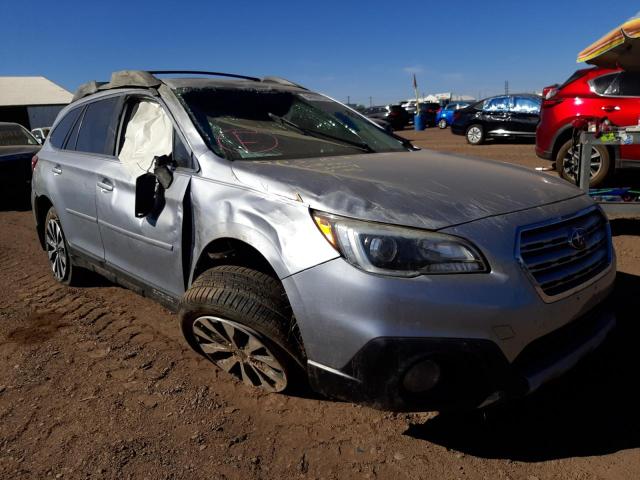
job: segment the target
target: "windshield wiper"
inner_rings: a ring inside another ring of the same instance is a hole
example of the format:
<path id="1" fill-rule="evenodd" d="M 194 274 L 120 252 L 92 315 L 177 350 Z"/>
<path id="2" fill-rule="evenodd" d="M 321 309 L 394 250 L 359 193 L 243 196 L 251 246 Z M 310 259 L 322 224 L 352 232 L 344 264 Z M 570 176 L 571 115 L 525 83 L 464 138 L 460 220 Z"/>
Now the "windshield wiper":
<path id="1" fill-rule="evenodd" d="M 315 130 L 303 127 L 281 116 L 279 116 L 269 112 L 268 115 L 271 119 L 283 125 L 288 126 L 300 132 L 301 134 L 318 138 L 324 138 L 348 145 L 370 153 L 376 153 L 366 142 L 361 142 L 353 141 Z"/>

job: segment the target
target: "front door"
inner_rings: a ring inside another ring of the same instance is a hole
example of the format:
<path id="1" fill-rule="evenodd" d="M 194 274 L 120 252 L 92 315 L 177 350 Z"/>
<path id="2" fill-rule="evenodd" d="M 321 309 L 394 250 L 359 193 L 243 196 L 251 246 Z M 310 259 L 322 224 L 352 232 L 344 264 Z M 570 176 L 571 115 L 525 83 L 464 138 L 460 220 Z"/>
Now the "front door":
<path id="1" fill-rule="evenodd" d="M 138 97 L 130 97 L 125 104 L 119 131 L 117 150 L 118 157 L 102 169 L 96 195 L 99 228 L 104 246 L 106 262 L 134 279 L 142 281 L 156 290 L 156 294 L 168 294 L 178 298 L 184 291 L 185 287 L 182 259 L 182 242 L 185 196 L 188 192 L 191 176 L 191 159 L 163 107 L 155 100 Z M 162 156 L 172 159 L 174 167 L 172 184 L 165 190 L 158 186 L 155 210 L 145 218 L 135 217 L 136 190 L 136 178 L 148 171 L 153 172 L 153 158 Z"/>

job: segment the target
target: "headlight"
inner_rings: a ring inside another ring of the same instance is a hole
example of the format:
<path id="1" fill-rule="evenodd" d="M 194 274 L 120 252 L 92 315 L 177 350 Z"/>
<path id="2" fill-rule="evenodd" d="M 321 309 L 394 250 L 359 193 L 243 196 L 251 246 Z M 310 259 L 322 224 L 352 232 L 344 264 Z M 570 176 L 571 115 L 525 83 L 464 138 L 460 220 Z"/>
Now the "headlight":
<path id="1" fill-rule="evenodd" d="M 351 264 L 365 271 L 380 274 L 407 277 L 413 277 L 424 274 L 477 273 L 489 271 L 487 264 L 476 248 L 463 239 L 449 235 L 409 228 L 359 221 L 320 212 L 312 212 L 315 223 L 325 237 L 345 258 Z"/>

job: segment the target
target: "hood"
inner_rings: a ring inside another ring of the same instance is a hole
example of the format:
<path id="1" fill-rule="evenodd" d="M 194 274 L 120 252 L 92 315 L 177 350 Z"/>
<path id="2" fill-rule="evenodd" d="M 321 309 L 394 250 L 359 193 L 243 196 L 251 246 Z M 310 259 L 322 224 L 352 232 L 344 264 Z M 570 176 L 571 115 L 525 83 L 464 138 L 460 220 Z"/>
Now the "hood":
<path id="1" fill-rule="evenodd" d="M 257 161 L 234 161 L 233 170 L 241 182 L 256 189 L 294 199 L 300 199 L 314 209 L 359 219 L 435 230 L 491 216 L 499 215 L 543 205 L 579 196 L 583 193 L 564 180 L 509 164 L 488 160 L 455 156 L 426 150 L 412 152 L 365 154 L 360 155 L 291 160 Z"/>
<path id="2" fill-rule="evenodd" d="M 10 146 L 0 146 L 0 161 L 9 157 L 28 156 L 32 156 L 37 152 L 43 147 L 40 145 L 12 145 Z"/>

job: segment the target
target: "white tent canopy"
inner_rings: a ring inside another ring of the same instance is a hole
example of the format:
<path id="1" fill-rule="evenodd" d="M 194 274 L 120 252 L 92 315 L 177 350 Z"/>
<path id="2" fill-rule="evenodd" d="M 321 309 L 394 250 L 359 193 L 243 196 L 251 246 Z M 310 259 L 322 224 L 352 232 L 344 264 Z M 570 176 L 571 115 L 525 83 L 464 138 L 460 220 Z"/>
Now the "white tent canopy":
<path id="1" fill-rule="evenodd" d="M 19 106 L 50 105 L 64 105 L 71 102 L 73 95 L 64 88 L 41 76 L 26 77 L 16 76 L 9 76 L 5 77 L 0 77 L 0 107 Z"/>

